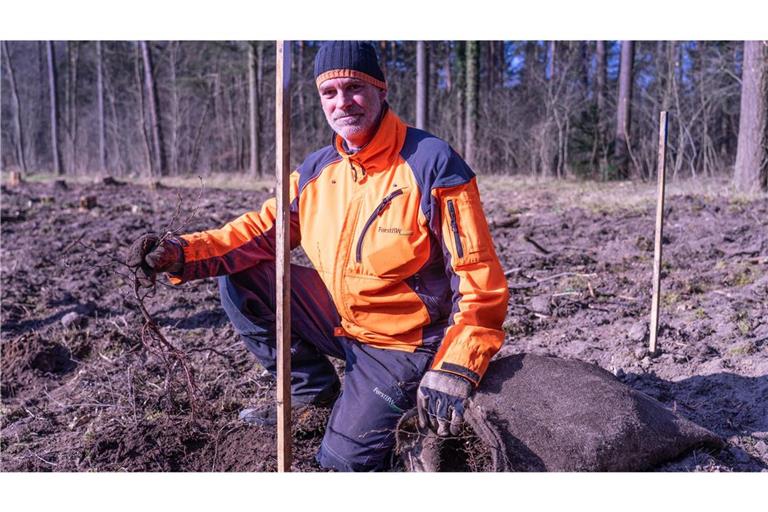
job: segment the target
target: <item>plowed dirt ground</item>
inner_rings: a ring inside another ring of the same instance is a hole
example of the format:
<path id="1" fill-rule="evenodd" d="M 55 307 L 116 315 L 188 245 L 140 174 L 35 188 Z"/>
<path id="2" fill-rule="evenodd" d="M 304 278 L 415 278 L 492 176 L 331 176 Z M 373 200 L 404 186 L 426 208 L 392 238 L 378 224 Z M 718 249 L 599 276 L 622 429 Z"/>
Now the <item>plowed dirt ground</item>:
<path id="1" fill-rule="evenodd" d="M 119 261 L 132 241 L 147 231 L 164 232 L 172 223 L 177 203 L 182 202 L 176 225 L 198 208 L 185 232 L 217 227 L 246 211 L 258 208 L 270 194 L 267 190 L 172 188 L 150 189 L 142 185 L 68 183 L 66 187 L 49 182 L 2 188 L 2 292 L 1 373 L 2 385 L 1 462 L 3 471 L 275 471 L 275 427 L 254 428 L 238 422 L 239 409 L 274 399 L 274 384 L 238 339 L 220 307 L 215 280 L 203 280 L 173 288 L 164 284 L 145 303 L 169 340 L 183 351 L 198 387 L 191 397 L 181 368 L 148 351 L 141 341 L 142 317 L 133 295 L 131 275 Z M 670 193 L 667 199 L 659 357 L 646 354 L 651 293 L 655 205 L 651 195 L 637 196 L 637 188 L 616 184 L 582 194 L 578 186 L 490 179 L 481 183 L 484 206 L 511 291 L 503 353 L 526 352 L 577 358 L 606 368 L 627 384 L 650 395 L 727 440 L 727 449 L 715 454 L 695 453 L 658 469 L 678 471 L 768 471 L 768 198 L 744 199 L 717 193 Z M 318 409 L 295 419 L 295 471 L 318 471 L 313 457 L 322 437 L 327 413 Z M 80 209 L 80 197 L 96 196 L 95 208 Z M 309 264 L 303 254 L 294 254 L 295 262 Z"/>

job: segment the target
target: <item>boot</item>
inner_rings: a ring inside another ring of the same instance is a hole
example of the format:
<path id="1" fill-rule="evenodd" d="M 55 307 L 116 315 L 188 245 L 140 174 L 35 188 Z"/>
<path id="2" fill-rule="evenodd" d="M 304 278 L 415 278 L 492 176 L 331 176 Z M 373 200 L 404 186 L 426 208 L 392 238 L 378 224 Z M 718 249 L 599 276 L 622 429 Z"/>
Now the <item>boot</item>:
<path id="1" fill-rule="evenodd" d="M 239 415 L 239 419 L 250 425 L 259 426 L 272 426 L 277 424 L 277 405 L 274 401 L 251 408 L 246 408 L 240 411 Z M 337 380 L 330 388 L 322 391 L 308 403 L 292 403 L 291 412 L 293 417 L 297 417 L 311 408 L 331 408 L 340 394 L 340 384 Z"/>

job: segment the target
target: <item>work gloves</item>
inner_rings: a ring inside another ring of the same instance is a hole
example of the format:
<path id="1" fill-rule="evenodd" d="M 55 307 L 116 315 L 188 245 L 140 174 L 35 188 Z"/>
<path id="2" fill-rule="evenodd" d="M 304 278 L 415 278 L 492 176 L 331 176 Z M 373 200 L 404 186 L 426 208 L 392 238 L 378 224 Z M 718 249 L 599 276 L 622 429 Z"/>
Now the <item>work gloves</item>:
<path id="1" fill-rule="evenodd" d="M 423 430 L 428 427 L 442 437 L 450 435 L 457 436 L 460 432 L 463 421 L 464 403 L 473 391 L 473 385 L 469 380 L 454 374 L 435 370 L 431 370 L 426 372 L 421 381 L 417 393 L 417 407 L 419 428 Z"/>
<path id="2" fill-rule="evenodd" d="M 181 271 L 183 267 L 183 251 L 180 240 L 169 236 L 160 243 L 160 237 L 152 234 L 145 234 L 133 242 L 128 251 L 126 262 L 128 266 L 137 269 L 137 274 L 141 286 L 148 287 L 154 284 L 157 273 L 162 272 L 171 272 L 176 273 Z"/>

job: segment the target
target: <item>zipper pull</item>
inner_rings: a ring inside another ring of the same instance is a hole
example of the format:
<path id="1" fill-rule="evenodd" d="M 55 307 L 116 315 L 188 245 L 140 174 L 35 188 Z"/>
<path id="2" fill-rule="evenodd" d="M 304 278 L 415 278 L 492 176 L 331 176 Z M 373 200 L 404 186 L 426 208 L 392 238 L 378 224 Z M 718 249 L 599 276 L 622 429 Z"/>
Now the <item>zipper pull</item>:
<path id="1" fill-rule="evenodd" d="M 385 197 L 377 208 L 376 213 L 377 216 L 381 216 L 388 203 L 392 201 L 396 197 L 403 193 L 402 189 L 398 189 Z"/>

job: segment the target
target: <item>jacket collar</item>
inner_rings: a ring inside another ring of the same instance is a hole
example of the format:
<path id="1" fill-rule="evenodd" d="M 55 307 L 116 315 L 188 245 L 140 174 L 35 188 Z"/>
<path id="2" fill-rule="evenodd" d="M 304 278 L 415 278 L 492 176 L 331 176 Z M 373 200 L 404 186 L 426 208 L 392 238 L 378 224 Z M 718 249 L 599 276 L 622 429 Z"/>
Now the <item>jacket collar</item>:
<path id="1" fill-rule="evenodd" d="M 386 110 L 375 134 L 369 143 L 359 150 L 353 153 L 348 153 L 344 148 L 344 141 L 339 135 L 334 135 L 334 145 L 336 150 L 342 158 L 362 167 L 367 172 L 374 172 L 388 169 L 395 160 L 400 152 L 404 143 L 407 127 L 403 121 L 386 105 Z"/>

